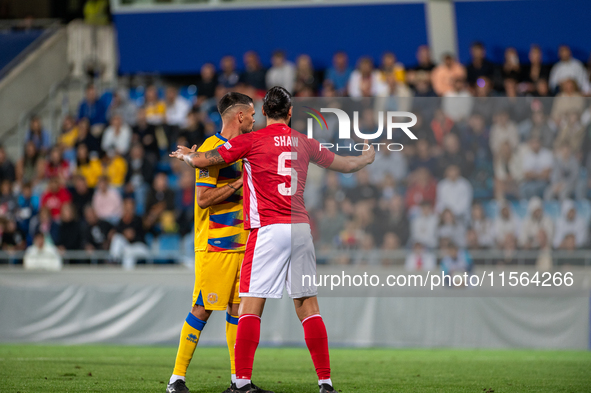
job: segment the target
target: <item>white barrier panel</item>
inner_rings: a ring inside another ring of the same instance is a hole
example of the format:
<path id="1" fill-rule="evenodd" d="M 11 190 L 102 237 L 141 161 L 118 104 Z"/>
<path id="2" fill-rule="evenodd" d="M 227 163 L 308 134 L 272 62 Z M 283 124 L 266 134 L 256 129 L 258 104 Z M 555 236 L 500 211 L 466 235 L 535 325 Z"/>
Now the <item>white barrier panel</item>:
<path id="1" fill-rule="evenodd" d="M 190 308 L 193 278 L 185 269 L 142 269 L 132 272 L 123 272 L 118 269 L 84 269 L 68 269 L 59 273 L 38 273 L 7 269 L 0 272 L 0 342 L 35 342 L 72 344 L 103 343 L 138 345 L 159 344 L 176 345 L 182 324 Z M 447 347 L 589 349 L 590 300 L 588 296 L 573 295 L 525 297 L 476 297 L 456 298 L 442 297 L 400 298 L 378 297 L 324 297 L 320 299 L 321 311 L 328 329 L 331 346 Z M 263 316 L 261 343 L 269 345 L 303 345 L 303 332 L 296 317 L 291 300 L 285 297 L 281 300 L 269 300 Z M 210 318 L 201 341 L 205 344 L 225 344 L 225 312 L 217 312 Z"/>

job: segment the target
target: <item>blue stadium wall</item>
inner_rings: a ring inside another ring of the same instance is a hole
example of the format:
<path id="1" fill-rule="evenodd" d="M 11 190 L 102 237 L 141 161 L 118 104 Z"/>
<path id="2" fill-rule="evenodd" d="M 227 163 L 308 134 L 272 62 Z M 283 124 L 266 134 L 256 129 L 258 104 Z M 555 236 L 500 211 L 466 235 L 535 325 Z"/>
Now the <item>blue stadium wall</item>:
<path id="1" fill-rule="evenodd" d="M 276 49 L 285 50 L 289 59 L 294 60 L 299 54 L 306 53 L 310 55 L 316 67 L 324 67 L 330 64 L 333 53 L 340 49 L 346 50 L 352 60 L 367 54 L 377 60 L 385 50 L 394 51 L 405 64 L 415 63 L 415 53 L 418 46 L 427 43 L 425 9 L 423 3 L 407 4 L 296 7 L 292 8 L 269 8 L 205 11 L 125 13 L 113 15 L 117 27 L 120 55 L 120 73 L 155 72 L 166 74 L 181 74 L 196 73 L 204 62 L 212 62 L 218 66 L 221 57 L 228 54 L 236 56 L 241 66 L 243 53 L 251 49 L 259 53 L 263 62 L 268 66 L 272 52 Z"/>
<path id="2" fill-rule="evenodd" d="M 531 44 L 536 43 L 542 47 L 545 62 L 557 62 L 557 47 L 564 43 L 571 46 L 575 56 L 586 63 L 591 49 L 591 30 L 589 20 L 591 13 L 591 0 L 514 0 L 512 1 L 463 1 L 455 3 L 459 56 L 462 62 L 467 62 L 469 58 L 469 47 L 472 42 L 477 40 L 486 44 L 488 56 L 494 61 L 502 62 L 504 58 L 504 48 L 511 46 L 517 49 L 522 61 L 527 61 L 527 53 Z"/>
<path id="3" fill-rule="evenodd" d="M 117 28 L 120 53 L 120 73 L 125 74 L 141 72 L 171 74 L 183 74 L 196 73 L 204 62 L 213 62 L 217 65 L 222 56 L 229 54 L 238 57 L 240 66 L 243 53 L 250 49 L 258 51 L 267 67 L 273 49 L 283 49 L 292 61 L 301 53 L 310 54 L 316 67 L 324 67 L 330 64 L 332 55 L 336 50 L 345 49 L 353 60 L 365 55 L 378 59 L 385 50 L 394 51 L 404 64 L 414 64 L 416 48 L 428 42 L 425 9 L 424 3 L 395 4 L 263 8 L 170 12 L 143 12 L 114 14 L 114 20 Z M 543 48 L 546 62 L 556 61 L 556 49 L 559 44 L 566 43 L 572 46 L 576 57 L 586 62 L 591 48 L 591 30 L 588 19 L 591 14 L 591 0 L 508 0 L 504 1 L 456 1 L 455 6 L 459 55 L 463 63 L 469 59 L 469 44 L 477 40 L 486 43 L 490 59 L 499 62 L 503 61 L 503 49 L 509 46 L 515 46 L 525 62 L 530 43 L 539 43 Z"/>
<path id="4" fill-rule="evenodd" d="M 0 71 L 13 60 L 17 56 L 45 32 L 42 30 L 36 30 L 32 31 L 27 31 L 5 32 L 0 33 Z"/>

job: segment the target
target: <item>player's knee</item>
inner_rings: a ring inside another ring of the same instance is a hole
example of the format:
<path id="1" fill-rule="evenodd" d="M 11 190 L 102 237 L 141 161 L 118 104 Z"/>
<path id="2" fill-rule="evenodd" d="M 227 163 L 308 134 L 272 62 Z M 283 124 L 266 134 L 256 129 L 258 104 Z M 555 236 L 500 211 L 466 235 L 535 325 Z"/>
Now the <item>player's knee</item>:
<path id="1" fill-rule="evenodd" d="M 301 321 L 313 315 L 320 314 L 319 305 L 315 296 L 311 297 L 296 299 L 294 299 L 294 303 L 297 315 L 300 320 Z"/>
<path id="2" fill-rule="evenodd" d="M 195 305 L 194 307 L 193 305 L 191 312 L 194 316 L 203 321 L 207 321 L 212 311 L 210 310 L 206 310 L 203 306 L 199 305 Z"/>
<path id="3" fill-rule="evenodd" d="M 227 310 L 227 311 L 229 314 L 234 316 L 239 315 L 239 303 L 235 303 L 237 304 L 229 304 Z"/>

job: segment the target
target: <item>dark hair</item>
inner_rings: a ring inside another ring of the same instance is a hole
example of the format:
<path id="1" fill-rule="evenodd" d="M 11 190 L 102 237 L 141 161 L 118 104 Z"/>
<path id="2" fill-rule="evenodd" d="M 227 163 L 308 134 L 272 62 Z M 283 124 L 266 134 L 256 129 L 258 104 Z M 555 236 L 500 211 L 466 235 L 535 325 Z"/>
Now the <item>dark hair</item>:
<path id="1" fill-rule="evenodd" d="M 223 115 L 226 110 L 231 107 L 235 105 L 248 105 L 253 104 L 252 98 L 244 94 L 236 92 L 229 92 L 222 97 L 218 103 L 217 107 L 220 115 Z"/>
<path id="2" fill-rule="evenodd" d="M 285 52 L 281 50 L 276 50 L 272 53 L 272 57 L 280 57 L 285 58 Z"/>
<path id="3" fill-rule="evenodd" d="M 135 206 L 136 202 L 136 201 L 134 197 L 132 196 L 125 196 L 123 199 L 123 203 L 128 202 L 130 202 L 134 204 Z"/>
<path id="4" fill-rule="evenodd" d="M 484 44 L 480 41 L 474 41 L 471 46 L 472 47 L 476 47 L 482 49 L 484 49 Z"/>
<path id="5" fill-rule="evenodd" d="M 263 100 L 263 109 L 267 117 L 271 119 L 278 120 L 287 118 L 291 107 L 291 95 L 285 88 L 278 86 L 274 86 L 267 92 Z"/>

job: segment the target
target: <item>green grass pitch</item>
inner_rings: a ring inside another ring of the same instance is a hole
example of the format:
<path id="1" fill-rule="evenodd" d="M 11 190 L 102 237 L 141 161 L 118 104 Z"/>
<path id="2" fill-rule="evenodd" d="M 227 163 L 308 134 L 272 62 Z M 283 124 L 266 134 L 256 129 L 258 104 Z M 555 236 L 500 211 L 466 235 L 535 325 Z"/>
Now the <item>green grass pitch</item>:
<path id="1" fill-rule="evenodd" d="M 591 392 L 591 352 L 581 351 L 483 350 L 365 349 L 331 349 L 333 377 L 336 389 L 342 392 L 497 392 Z M 79 346 L 0 345 L 0 392 L 23 393 L 67 392 L 123 392 L 164 393 L 167 381 L 171 374 L 176 348 L 164 347 Z M 318 393 L 312 362 L 306 348 L 260 348 L 256 355 L 253 379 L 259 386 L 280 393 Z M 221 393 L 229 384 L 229 361 L 226 347 L 198 347 L 187 375 L 187 383 L 192 393 Z"/>

